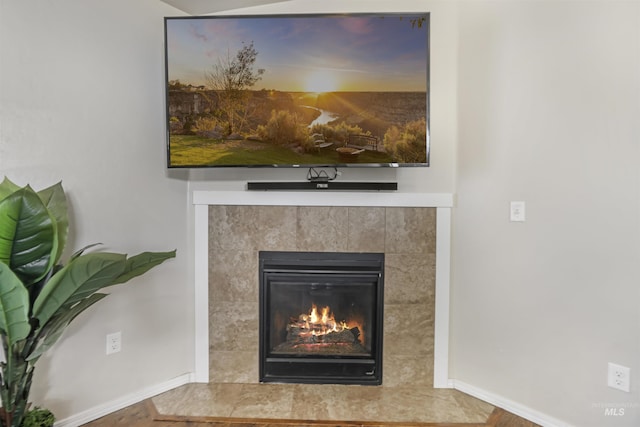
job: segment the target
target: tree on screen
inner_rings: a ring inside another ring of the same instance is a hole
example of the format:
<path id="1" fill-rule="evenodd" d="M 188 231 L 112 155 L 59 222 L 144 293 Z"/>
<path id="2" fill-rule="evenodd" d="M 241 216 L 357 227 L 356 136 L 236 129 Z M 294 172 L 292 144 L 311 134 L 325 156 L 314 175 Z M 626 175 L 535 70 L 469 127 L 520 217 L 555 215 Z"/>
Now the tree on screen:
<path id="1" fill-rule="evenodd" d="M 246 117 L 250 94 L 249 90 L 261 77 L 265 70 L 254 68 L 258 53 L 251 42 L 248 46 L 243 43 L 243 47 L 233 57 L 228 53 L 226 58 L 221 57 L 211 70 L 205 73 L 207 85 L 217 93 L 219 109 L 226 121 L 228 134 L 236 132 L 241 126 Z"/>

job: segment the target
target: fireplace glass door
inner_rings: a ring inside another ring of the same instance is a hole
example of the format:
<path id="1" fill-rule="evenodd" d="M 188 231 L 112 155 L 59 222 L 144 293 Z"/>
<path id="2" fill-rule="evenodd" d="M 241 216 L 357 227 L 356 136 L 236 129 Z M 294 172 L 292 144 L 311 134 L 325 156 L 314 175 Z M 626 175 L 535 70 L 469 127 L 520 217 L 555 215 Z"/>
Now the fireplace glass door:
<path id="1" fill-rule="evenodd" d="M 265 382 L 335 383 L 358 384 L 380 384 L 382 377 L 382 338 L 383 254 L 341 253 L 260 252 L 260 381 Z"/>

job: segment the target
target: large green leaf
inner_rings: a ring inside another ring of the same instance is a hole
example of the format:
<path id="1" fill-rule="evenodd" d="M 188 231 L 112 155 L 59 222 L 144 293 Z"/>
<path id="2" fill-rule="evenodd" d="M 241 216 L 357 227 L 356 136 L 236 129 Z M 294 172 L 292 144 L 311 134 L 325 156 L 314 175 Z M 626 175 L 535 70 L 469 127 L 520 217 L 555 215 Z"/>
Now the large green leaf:
<path id="1" fill-rule="evenodd" d="M 3 180 L 0 184 L 0 200 L 4 199 L 6 197 L 11 194 L 20 189 L 20 187 L 19 186 L 15 184 L 6 177 L 5 176 Z"/>
<path id="2" fill-rule="evenodd" d="M 176 255 L 176 250 L 166 252 L 144 252 L 131 257 L 127 260 L 125 270 L 121 276 L 119 276 L 113 284 L 117 284 L 124 283 L 133 278 L 141 275 L 170 258 L 174 258 Z"/>
<path id="3" fill-rule="evenodd" d="M 28 319 L 29 303 L 29 297 L 28 292 L 19 279 L 6 264 L 0 262 L 0 329 L 4 335 L 6 335 L 9 347 L 12 347 L 16 342 L 26 338 L 30 331 L 30 327 Z"/>
<path id="4" fill-rule="evenodd" d="M 97 302 L 108 295 L 100 293 L 95 293 L 66 310 L 59 310 L 57 314 L 53 316 L 41 333 L 40 332 L 39 343 L 30 355 L 25 360 L 35 363 L 41 355 L 54 345 L 61 336 L 66 328 L 78 315 Z"/>
<path id="5" fill-rule="evenodd" d="M 55 220 L 57 229 L 58 247 L 54 262 L 55 265 L 60 258 L 64 249 L 67 239 L 68 230 L 69 226 L 68 215 L 67 200 L 61 182 L 56 184 L 38 192 L 40 198 Z"/>
<path id="6" fill-rule="evenodd" d="M 99 289 L 114 283 L 115 279 L 121 275 L 125 269 L 126 255 L 111 253 L 92 253 L 79 256 L 51 277 L 49 281 L 43 288 L 33 305 L 33 316 L 39 320 L 39 326 L 44 327 L 50 318 L 63 306 L 69 307 L 73 304 L 89 296 Z"/>
<path id="7" fill-rule="evenodd" d="M 54 220 L 38 195 L 28 186 L 16 191 L 0 201 L 0 261 L 10 266 L 23 283 L 28 286 L 44 277 L 54 264 L 55 256 L 58 250 L 57 228 Z"/>

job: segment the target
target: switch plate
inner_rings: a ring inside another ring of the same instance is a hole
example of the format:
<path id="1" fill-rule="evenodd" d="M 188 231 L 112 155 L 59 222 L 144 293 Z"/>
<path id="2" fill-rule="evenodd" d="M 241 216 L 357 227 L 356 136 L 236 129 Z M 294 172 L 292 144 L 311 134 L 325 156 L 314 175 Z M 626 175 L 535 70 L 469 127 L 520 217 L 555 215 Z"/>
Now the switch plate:
<path id="1" fill-rule="evenodd" d="M 510 206 L 510 222 L 525 222 L 525 201 L 511 201 Z"/>

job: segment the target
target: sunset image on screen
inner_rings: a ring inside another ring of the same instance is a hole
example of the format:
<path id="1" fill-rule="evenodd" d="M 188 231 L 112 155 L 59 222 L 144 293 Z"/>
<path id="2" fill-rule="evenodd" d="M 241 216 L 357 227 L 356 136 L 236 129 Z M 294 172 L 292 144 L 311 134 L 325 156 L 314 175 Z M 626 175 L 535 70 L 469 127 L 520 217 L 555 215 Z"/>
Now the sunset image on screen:
<path id="1" fill-rule="evenodd" d="M 176 167 L 260 165 L 326 165 L 359 163 L 366 164 L 427 164 L 428 88 L 428 14 L 352 14 L 348 15 L 219 16 L 188 18 L 169 18 L 165 19 L 168 128 L 169 132 L 169 166 Z"/>

